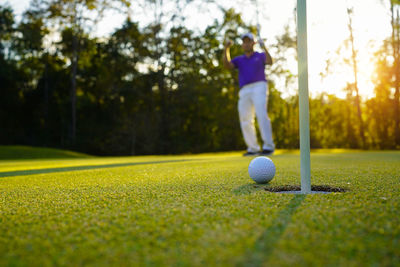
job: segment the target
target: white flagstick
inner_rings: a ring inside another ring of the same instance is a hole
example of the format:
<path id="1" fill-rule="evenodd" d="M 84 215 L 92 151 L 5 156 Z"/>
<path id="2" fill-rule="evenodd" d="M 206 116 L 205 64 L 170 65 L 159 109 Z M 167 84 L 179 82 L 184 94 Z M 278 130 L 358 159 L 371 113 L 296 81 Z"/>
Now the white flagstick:
<path id="1" fill-rule="evenodd" d="M 299 109 L 300 131 L 300 138 L 301 184 L 301 193 L 306 194 L 311 193 L 310 155 L 310 148 L 309 125 L 309 103 L 308 80 L 307 42 L 306 0 L 297 0 L 297 38 L 298 60 L 298 72 L 299 94 Z"/>

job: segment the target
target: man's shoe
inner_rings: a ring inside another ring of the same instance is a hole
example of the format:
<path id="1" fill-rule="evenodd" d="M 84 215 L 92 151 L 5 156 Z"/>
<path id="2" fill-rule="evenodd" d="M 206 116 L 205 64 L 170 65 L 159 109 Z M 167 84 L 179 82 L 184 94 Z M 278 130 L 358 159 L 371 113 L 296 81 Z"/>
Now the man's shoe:
<path id="1" fill-rule="evenodd" d="M 274 150 L 263 149 L 261 153 L 259 154 L 265 156 L 272 155 L 274 152 Z"/>
<path id="2" fill-rule="evenodd" d="M 259 152 L 249 152 L 249 151 L 245 153 L 244 152 L 243 156 L 258 156 L 259 154 Z"/>

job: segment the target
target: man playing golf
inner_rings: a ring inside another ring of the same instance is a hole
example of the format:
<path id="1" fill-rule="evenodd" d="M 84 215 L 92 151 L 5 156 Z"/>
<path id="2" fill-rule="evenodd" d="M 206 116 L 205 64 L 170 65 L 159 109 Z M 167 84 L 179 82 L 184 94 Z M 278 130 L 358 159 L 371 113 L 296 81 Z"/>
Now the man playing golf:
<path id="1" fill-rule="evenodd" d="M 272 59 L 261 38 L 259 38 L 259 43 L 264 52 L 260 53 L 254 51 L 255 40 L 253 34 L 247 33 L 242 36 L 242 47 L 244 54 L 236 57 L 231 60 L 230 55 L 230 47 L 232 43 L 230 40 L 225 43 L 225 50 L 223 58 L 224 66 L 229 69 L 238 69 L 239 73 L 239 85 L 240 89 L 239 94 L 238 109 L 241 129 L 247 148 L 247 152 L 243 156 L 262 155 L 269 155 L 274 152 L 275 146 L 272 137 L 272 129 L 270 120 L 267 113 L 268 84 L 265 75 L 265 65 L 272 65 Z M 256 115 L 263 144 L 261 152 L 257 139 L 254 121 L 255 114 Z"/>

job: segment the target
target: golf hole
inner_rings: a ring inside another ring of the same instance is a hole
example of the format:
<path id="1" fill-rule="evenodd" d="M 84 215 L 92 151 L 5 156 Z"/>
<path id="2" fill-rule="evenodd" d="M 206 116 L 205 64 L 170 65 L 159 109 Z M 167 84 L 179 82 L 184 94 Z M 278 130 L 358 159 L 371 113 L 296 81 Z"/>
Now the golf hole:
<path id="1" fill-rule="evenodd" d="M 263 187 L 264 190 L 269 192 L 278 193 L 287 193 L 300 194 L 301 192 L 301 187 L 296 185 L 284 185 L 282 186 L 271 186 Z M 348 189 L 340 187 L 335 187 L 327 185 L 312 185 L 311 188 L 311 192 L 312 194 L 319 193 L 325 194 L 332 193 L 341 193 L 349 191 Z M 256 187 L 260 187 L 262 186 L 256 185 L 253 186 Z"/>

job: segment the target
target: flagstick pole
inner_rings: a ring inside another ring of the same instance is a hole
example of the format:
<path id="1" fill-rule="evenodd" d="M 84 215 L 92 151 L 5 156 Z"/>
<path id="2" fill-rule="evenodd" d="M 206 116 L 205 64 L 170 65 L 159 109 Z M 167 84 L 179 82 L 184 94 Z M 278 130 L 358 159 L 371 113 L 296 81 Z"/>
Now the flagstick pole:
<path id="1" fill-rule="evenodd" d="M 306 194 L 311 193 L 310 155 L 309 108 L 308 74 L 307 47 L 307 27 L 306 0 L 297 0 L 297 38 L 298 60 L 298 72 L 299 94 L 299 110 L 300 132 L 300 163 L 301 185 L 301 193 Z"/>

